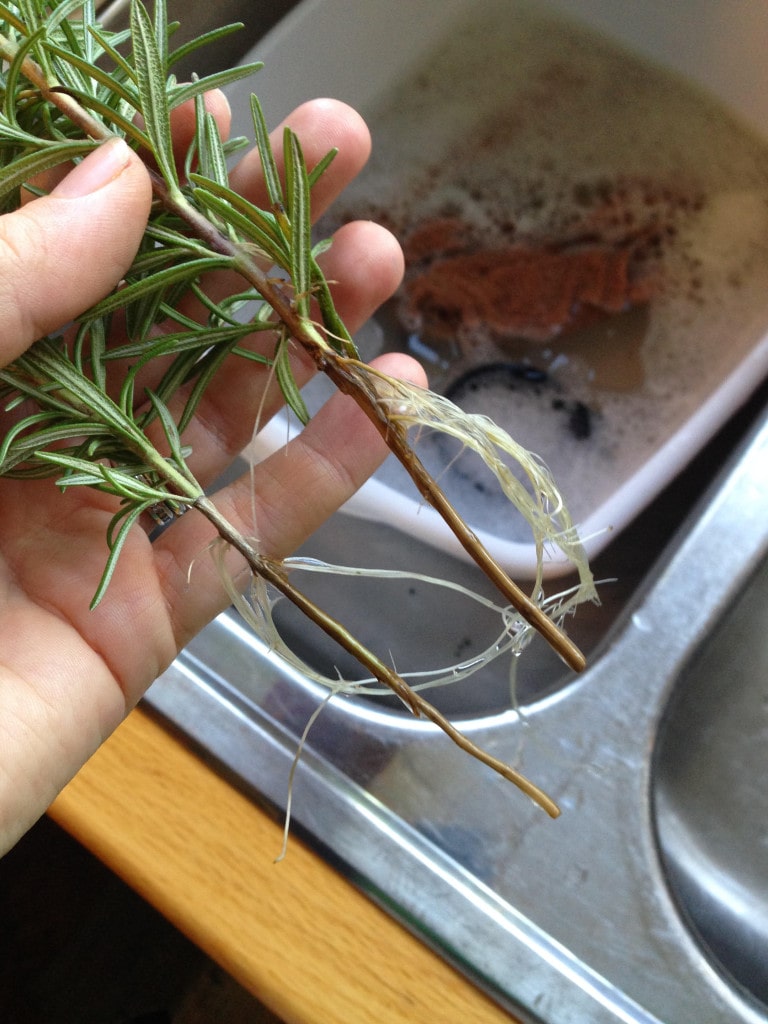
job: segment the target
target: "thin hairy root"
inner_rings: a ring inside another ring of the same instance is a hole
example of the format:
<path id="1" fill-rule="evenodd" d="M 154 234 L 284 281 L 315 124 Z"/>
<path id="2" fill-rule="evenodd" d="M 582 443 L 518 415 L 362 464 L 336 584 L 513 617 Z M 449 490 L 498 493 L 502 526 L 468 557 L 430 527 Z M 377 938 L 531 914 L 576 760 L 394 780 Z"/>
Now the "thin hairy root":
<path id="1" fill-rule="evenodd" d="M 355 657 L 376 679 L 389 688 L 403 700 L 416 716 L 419 710 L 406 683 L 373 653 L 366 648 L 340 623 L 321 609 L 304 594 L 290 583 L 281 562 L 263 557 L 220 514 L 213 503 L 206 498 L 201 498 L 193 504 L 215 526 L 220 536 L 246 559 L 252 571 L 278 590 L 344 649 Z"/>
<path id="2" fill-rule="evenodd" d="M 578 600 L 594 599 L 596 595 L 581 544 L 550 475 L 540 463 L 487 418 L 468 415 L 447 400 L 427 390 L 389 377 L 356 360 L 334 354 L 328 355 L 322 367 L 338 388 L 353 397 L 376 426 L 391 450 L 408 472 L 422 496 L 440 515 L 465 549 L 502 594 L 534 629 L 540 633 L 570 668 L 581 672 L 587 665 L 582 652 L 534 600 L 524 593 L 492 556 L 454 508 L 443 491 L 415 453 L 407 438 L 407 430 L 413 426 L 427 426 L 455 437 L 480 455 L 496 476 L 509 499 L 528 519 L 540 552 L 546 542 L 556 543 L 573 562 L 579 573 L 582 585 Z M 515 458 L 526 470 L 534 485 L 534 499 L 510 472 L 497 453 L 499 449 Z"/>
<path id="3" fill-rule="evenodd" d="M 478 746 L 459 730 L 437 709 L 417 692 L 399 675 L 353 637 L 346 628 L 316 605 L 289 581 L 283 564 L 260 556 L 246 539 L 231 527 L 206 497 L 194 504 L 216 527 L 222 539 L 242 555 L 257 578 L 271 585 L 292 602 L 312 621 L 371 672 L 372 676 L 399 697 L 416 717 L 425 717 L 436 725 L 461 749 L 515 785 L 555 819 L 560 813 L 556 803 L 538 787 L 515 769 Z M 224 584 L 233 602 L 259 636 L 264 634 L 263 623 L 268 622 L 267 642 L 283 651 L 276 637 L 267 599 L 259 601 L 255 610 L 248 604 L 235 586 L 219 558 L 217 564 Z M 343 692 L 344 684 L 332 685 L 332 689 Z"/>

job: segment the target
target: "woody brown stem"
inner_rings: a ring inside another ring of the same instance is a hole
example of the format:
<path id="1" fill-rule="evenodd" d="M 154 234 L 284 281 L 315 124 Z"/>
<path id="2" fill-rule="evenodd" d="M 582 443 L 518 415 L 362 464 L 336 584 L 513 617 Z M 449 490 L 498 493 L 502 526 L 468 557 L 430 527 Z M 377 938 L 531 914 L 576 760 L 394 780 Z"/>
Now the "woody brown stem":
<path id="1" fill-rule="evenodd" d="M 459 730 L 436 708 L 408 685 L 404 679 L 361 643 L 339 622 L 320 608 L 308 597 L 291 583 L 281 562 L 263 557 L 219 512 L 215 505 L 207 498 L 202 497 L 194 502 L 194 507 L 212 523 L 221 538 L 244 557 L 250 569 L 274 587 L 361 664 L 381 683 L 386 686 L 401 699 L 416 717 L 423 716 L 439 727 L 458 747 L 515 785 L 554 818 L 561 814 L 557 804 L 543 791 L 517 770 L 480 747 Z"/>
<path id="2" fill-rule="evenodd" d="M 357 370 L 357 362 L 333 353 L 326 357 L 324 370 L 338 388 L 354 398 L 372 421 L 389 447 L 404 467 L 422 496 L 441 516 L 463 547 L 499 591 L 530 625 L 540 633 L 570 668 L 582 672 L 586 665 L 583 653 L 528 595 L 523 592 L 493 557 L 455 509 L 432 475 L 428 472 L 407 440 L 406 429 L 402 424 L 393 422 L 382 407 L 369 393 L 369 388 Z"/>

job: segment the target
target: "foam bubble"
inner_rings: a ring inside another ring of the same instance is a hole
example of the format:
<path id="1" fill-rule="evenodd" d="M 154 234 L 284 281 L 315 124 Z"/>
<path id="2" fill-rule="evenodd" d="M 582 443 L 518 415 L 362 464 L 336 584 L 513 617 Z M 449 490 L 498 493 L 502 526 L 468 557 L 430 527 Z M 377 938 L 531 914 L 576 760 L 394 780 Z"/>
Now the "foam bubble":
<path id="1" fill-rule="evenodd" d="M 626 52 L 606 39 L 517 0 L 503 0 L 488 21 L 477 13 L 421 65 L 419 72 L 366 114 L 375 140 L 372 164 L 348 193 L 341 218 L 372 217 L 390 226 L 412 252 L 408 280 L 415 280 L 446 253 L 511 252 L 515 247 L 600 244 L 615 252 L 629 244 L 633 279 L 649 282 L 650 302 L 627 300 L 627 310 L 576 330 L 555 331 L 551 337 L 506 337 L 489 322 L 460 322 L 447 339 L 426 336 L 403 297 L 381 317 L 383 347 L 408 347 L 410 334 L 417 333 L 412 350 L 426 361 L 433 386 L 490 415 L 522 443 L 536 450 L 551 468 L 577 519 L 586 515 L 639 467 L 696 409 L 764 332 L 768 316 L 768 146 L 696 87 Z M 462 392 L 461 381 L 477 367 L 525 366 L 546 374 L 546 388 L 507 387 L 498 373 L 476 378 L 476 389 Z M 474 525 L 495 529 L 497 512 L 457 462 L 459 489 L 470 480 L 459 503 Z M 434 246 L 430 257 L 428 228 L 440 222 L 453 225 Z"/>

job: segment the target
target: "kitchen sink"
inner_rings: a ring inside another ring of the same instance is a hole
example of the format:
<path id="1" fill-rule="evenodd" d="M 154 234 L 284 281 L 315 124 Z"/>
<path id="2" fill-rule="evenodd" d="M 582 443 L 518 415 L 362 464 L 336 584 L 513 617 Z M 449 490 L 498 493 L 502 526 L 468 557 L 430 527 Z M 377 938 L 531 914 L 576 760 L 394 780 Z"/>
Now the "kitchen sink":
<path id="1" fill-rule="evenodd" d="M 762 782 L 768 721 L 765 620 L 768 567 L 768 392 L 764 388 L 693 464 L 601 557 L 601 563 L 620 567 L 620 583 L 602 585 L 603 601 L 574 632 L 590 653 L 590 668 L 576 679 L 536 645 L 523 655 L 514 694 L 506 671 L 489 681 L 466 681 L 463 696 L 442 689 L 442 705 L 475 741 L 516 764 L 559 801 L 563 815 L 554 823 L 516 791 L 457 750 L 441 733 L 388 703 L 361 697 L 335 697 L 322 710 L 308 735 L 293 784 L 293 826 L 351 879 L 523 1019 L 548 1022 L 752 1022 L 768 1022 L 768 905 L 768 796 Z M 145 702 L 257 800 L 285 809 L 290 771 L 300 737 L 326 693 L 258 642 L 234 612 L 227 612 L 197 637 L 150 690 Z M 313 539 L 312 554 L 353 560 L 385 551 L 419 570 L 472 577 L 467 565 L 369 522 L 338 515 Z M 433 659 L 445 653 L 444 609 L 431 604 L 419 611 L 418 648 Z M 330 654 L 305 642 L 303 654 L 321 668 Z M 453 639 L 472 638 L 472 621 L 456 618 Z M 360 601 L 348 600 L 352 620 Z"/>
<path id="2" fill-rule="evenodd" d="M 593 561 L 602 603 L 579 609 L 568 630 L 588 656 L 589 668 L 577 678 L 538 640 L 511 666 L 496 660 L 475 677 L 433 692 L 434 702 L 476 742 L 520 768 L 558 801 L 563 815 L 553 822 L 519 792 L 462 753 L 437 728 L 413 718 L 391 698 L 353 695 L 333 697 L 257 640 L 234 610 L 222 614 L 197 637 L 150 689 L 144 703 L 256 801 L 283 812 L 299 742 L 316 711 L 292 780 L 292 827 L 357 885 L 523 1020 L 554 1024 L 693 1024 L 768 1024 L 768 790 L 763 781 L 768 729 L 768 389 L 763 384 L 692 461 Z M 492 626 L 480 608 L 411 580 L 397 584 L 361 582 L 358 590 L 312 575 L 305 589 L 385 655 L 391 648 L 412 669 L 449 662 L 486 646 Z M 451 579 L 482 593 L 487 585 L 473 566 L 403 531 L 341 512 L 312 537 L 305 554 L 333 563 L 383 565 Z M 283 635 L 307 663 L 330 674 L 355 672 L 341 654 L 282 603 L 275 613 Z M 217 6 L 217 20 L 240 18 L 250 23 L 244 50 L 294 5 L 228 1 Z M 126 10 L 121 0 L 107 14 L 117 24 Z M 280 851 L 256 850 L 253 857 L 272 857 Z"/>

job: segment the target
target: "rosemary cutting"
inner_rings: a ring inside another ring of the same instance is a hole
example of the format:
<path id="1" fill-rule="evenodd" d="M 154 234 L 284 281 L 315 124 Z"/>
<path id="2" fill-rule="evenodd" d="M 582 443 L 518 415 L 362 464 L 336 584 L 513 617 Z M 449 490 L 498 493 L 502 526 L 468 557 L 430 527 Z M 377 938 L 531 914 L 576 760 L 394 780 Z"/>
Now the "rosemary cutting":
<path id="1" fill-rule="evenodd" d="M 360 361 L 353 339 L 338 314 L 318 261 L 329 242 L 312 243 L 310 195 L 335 153 L 308 169 L 297 135 L 285 129 L 283 177 L 279 172 L 258 98 L 251 99 L 254 133 L 269 201 L 265 210 L 247 201 L 230 188 L 228 162 L 246 140 L 223 140 L 203 94 L 251 74 L 259 65 L 249 64 L 182 84 L 173 68 L 200 46 L 223 37 L 239 26 L 225 26 L 173 50 L 174 23 L 168 23 L 165 0 L 156 0 L 151 15 L 139 0 L 132 0 L 129 30 L 112 33 L 97 22 L 93 0 L 23 0 L 0 5 L 0 56 L 3 60 L 0 123 L 0 210 L 11 211 L 54 168 L 77 161 L 115 135 L 123 138 L 146 160 L 154 193 L 152 213 L 133 264 L 118 288 L 80 316 L 67 333 L 41 338 L 12 364 L 0 370 L 0 400 L 11 424 L 0 440 L 0 475 L 25 479 L 54 478 L 59 488 L 92 487 L 115 498 L 115 511 L 107 532 L 108 558 L 92 604 L 102 601 L 128 536 L 147 514 L 164 522 L 191 508 L 214 526 L 223 543 L 241 553 L 253 573 L 255 610 L 244 610 L 274 647 L 281 647 L 270 615 L 270 587 L 287 597 L 361 663 L 374 681 L 395 692 L 412 712 L 434 721 L 461 747 L 515 783 L 554 816 L 558 808 L 533 783 L 468 740 L 407 681 L 305 596 L 291 581 L 291 560 L 270 559 L 225 519 L 190 471 L 184 436 L 206 390 L 226 359 L 256 360 L 272 372 L 291 411 L 304 423 L 309 416 L 288 357 L 298 345 L 339 389 L 357 401 L 407 471 L 424 500 L 440 514 L 501 595 L 502 634 L 494 653 L 522 648 L 534 631 L 541 633 L 572 669 L 582 670 L 585 659 L 561 629 L 563 620 L 580 601 L 594 598 L 593 582 L 580 542 L 555 483 L 543 465 L 488 420 L 465 413 L 432 392 L 383 375 Z M 460 517 L 415 453 L 411 438 L 424 429 L 446 432 L 484 460 L 506 495 L 528 520 L 539 552 L 539 572 L 530 597 L 510 579 Z M 545 599 L 541 568 L 546 547 L 557 545 L 578 571 L 579 585 L 557 599 Z M 171 133 L 171 112 L 189 101 L 195 105 L 196 131 L 185 157 L 180 162 Z M 217 299 L 205 289 L 212 272 L 237 274 L 243 287 L 227 300 Z M 243 342 L 256 331 L 273 340 L 271 357 L 254 354 Z M 182 299 L 194 298 L 203 315 L 196 319 L 178 310 Z M 162 367 L 151 390 L 142 385 L 150 365 Z M 128 340 L 113 342 L 118 318 Z M 232 585 L 232 599 L 241 609 L 245 600 Z"/>

